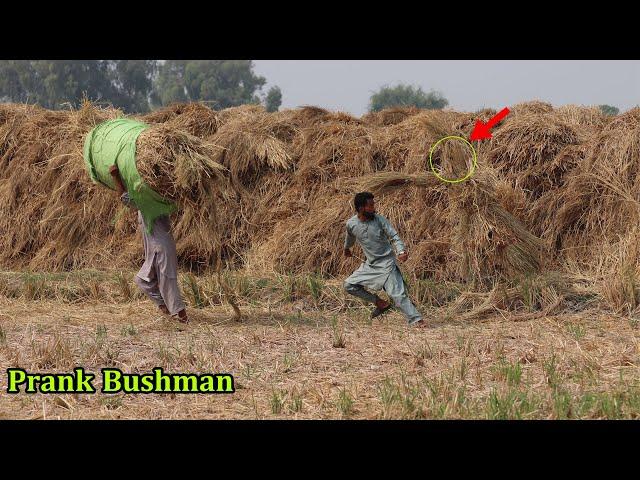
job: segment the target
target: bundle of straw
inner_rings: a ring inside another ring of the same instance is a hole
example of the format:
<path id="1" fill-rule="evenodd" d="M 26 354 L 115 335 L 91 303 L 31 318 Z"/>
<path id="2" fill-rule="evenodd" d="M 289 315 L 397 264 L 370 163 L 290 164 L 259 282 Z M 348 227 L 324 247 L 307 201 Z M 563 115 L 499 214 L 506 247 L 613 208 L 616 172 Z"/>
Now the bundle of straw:
<path id="1" fill-rule="evenodd" d="M 138 171 L 145 182 L 157 193 L 172 201 L 195 200 L 201 195 L 203 184 L 208 182 L 221 183 L 224 179 L 224 167 L 213 160 L 217 147 L 182 131 L 173 129 L 166 125 L 162 124 L 145 129 L 138 137 L 136 148 L 136 159 Z"/>

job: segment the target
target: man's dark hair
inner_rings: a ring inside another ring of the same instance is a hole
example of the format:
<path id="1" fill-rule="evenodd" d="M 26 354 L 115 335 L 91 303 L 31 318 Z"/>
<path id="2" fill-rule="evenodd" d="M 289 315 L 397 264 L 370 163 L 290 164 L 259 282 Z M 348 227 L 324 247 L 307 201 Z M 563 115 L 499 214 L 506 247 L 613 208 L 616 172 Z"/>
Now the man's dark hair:
<path id="1" fill-rule="evenodd" d="M 374 195 L 372 193 L 368 192 L 360 192 L 355 195 L 354 200 L 354 205 L 357 213 L 358 212 L 360 208 L 366 206 L 366 204 L 369 199 L 374 199 Z"/>

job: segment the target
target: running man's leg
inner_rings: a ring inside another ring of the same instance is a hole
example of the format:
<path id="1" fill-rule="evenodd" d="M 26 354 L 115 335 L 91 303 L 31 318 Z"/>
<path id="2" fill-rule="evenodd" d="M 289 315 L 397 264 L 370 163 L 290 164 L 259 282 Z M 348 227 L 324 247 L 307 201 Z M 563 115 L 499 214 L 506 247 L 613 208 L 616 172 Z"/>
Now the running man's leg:
<path id="1" fill-rule="evenodd" d="M 345 281 L 343 285 L 346 292 L 352 295 L 362 299 L 366 302 L 376 304 L 380 299 L 375 295 L 366 290 L 362 285 L 357 284 L 353 284 Z"/>
<path id="2" fill-rule="evenodd" d="M 407 292 L 402 275 L 399 269 L 397 267 L 389 276 L 384 285 L 384 289 L 385 291 L 393 301 L 396 307 L 403 313 L 409 324 L 413 324 L 418 321 L 422 320 L 422 316 L 418 311 L 409 298 Z"/>

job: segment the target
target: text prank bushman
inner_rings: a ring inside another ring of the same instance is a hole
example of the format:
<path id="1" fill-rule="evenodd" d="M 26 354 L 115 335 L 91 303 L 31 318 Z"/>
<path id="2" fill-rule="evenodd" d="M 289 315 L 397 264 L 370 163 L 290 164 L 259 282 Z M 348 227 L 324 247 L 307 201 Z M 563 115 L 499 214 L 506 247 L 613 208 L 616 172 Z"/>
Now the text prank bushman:
<path id="1" fill-rule="evenodd" d="M 116 368 L 102 368 L 102 393 L 231 393 L 235 392 L 233 376 L 229 374 L 184 374 L 180 373 L 170 374 L 164 373 L 162 368 L 156 367 L 151 374 L 127 374 Z M 32 374 L 18 368 L 7 368 L 7 393 L 21 393 L 20 386 L 24 386 L 24 393 L 96 393 L 93 381 L 96 375 L 85 372 L 83 368 L 79 367 L 74 369 L 74 373 L 62 374 Z"/>

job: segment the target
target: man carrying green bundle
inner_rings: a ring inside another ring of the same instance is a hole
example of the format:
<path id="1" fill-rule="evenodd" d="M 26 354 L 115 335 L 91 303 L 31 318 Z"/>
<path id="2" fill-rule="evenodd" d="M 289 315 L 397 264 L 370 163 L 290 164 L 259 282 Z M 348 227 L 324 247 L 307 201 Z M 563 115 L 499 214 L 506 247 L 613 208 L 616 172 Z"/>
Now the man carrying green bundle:
<path id="1" fill-rule="evenodd" d="M 344 288 L 350 294 L 372 303 L 376 306 L 370 317 L 374 318 L 384 313 L 391 308 L 392 304 L 367 291 L 365 287 L 375 291 L 383 290 L 391 297 L 396 307 L 402 311 L 410 326 L 422 328 L 426 327 L 426 323 L 409 298 L 404 280 L 397 264 L 394 252 L 391 243 L 392 241 L 398 252 L 398 259 L 402 262 L 407 260 L 408 254 L 403 243 L 398 234 L 387 219 L 375 212 L 374 197 L 371 192 L 362 192 L 355 195 L 354 204 L 357 213 L 346 222 L 346 238 L 344 248 L 344 254 L 348 257 L 352 257 L 351 248 L 357 240 L 366 256 L 366 261 L 349 277 L 344 281 Z"/>
<path id="2" fill-rule="evenodd" d="M 145 227 L 144 220 L 142 214 L 128 194 L 116 165 L 112 165 L 109 170 L 115 184 L 117 192 L 122 202 L 129 207 L 138 210 L 138 222 L 143 234 L 145 261 L 142 267 L 135 277 L 135 281 L 138 286 L 160 309 L 164 313 L 172 316 L 177 314 L 180 322 L 187 323 L 188 319 L 184 303 L 179 290 L 177 278 L 177 260 L 176 245 L 170 230 L 170 221 L 167 215 L 156 217 L 151 234 Z"/>

